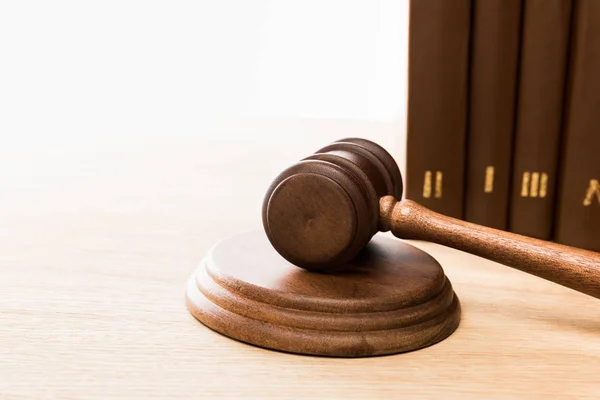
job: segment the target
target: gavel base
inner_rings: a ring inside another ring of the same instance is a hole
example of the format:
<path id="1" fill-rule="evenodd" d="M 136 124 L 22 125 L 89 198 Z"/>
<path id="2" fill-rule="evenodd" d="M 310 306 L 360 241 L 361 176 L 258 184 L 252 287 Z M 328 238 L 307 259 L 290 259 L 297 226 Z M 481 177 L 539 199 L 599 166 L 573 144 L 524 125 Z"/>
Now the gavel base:
<path id="1" fill-rule="evenodd" d="M 310 272 L 290 264 L 275 251 L 262 231 L 255 231 L 231 237 L 220 242 L 204 258 L 188 282 L 186 299 L 188 308 L 196 318 L 211 329 L 237 340 L 261 347 L 294 353 L 342 357 L 360 357 L 407 352 L 435 344 L 451 335 L 460 323 L 460 304 L 440 265 L 428 254 L 401 241 L 377 235 L 355 260 L 343 270 L 327 273 Z"/>

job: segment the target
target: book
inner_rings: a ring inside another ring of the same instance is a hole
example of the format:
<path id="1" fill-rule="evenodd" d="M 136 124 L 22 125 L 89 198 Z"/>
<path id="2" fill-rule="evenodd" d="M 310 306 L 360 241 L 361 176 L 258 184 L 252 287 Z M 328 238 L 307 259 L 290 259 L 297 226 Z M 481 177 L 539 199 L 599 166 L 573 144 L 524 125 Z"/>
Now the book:
<path id="1" fill-rule="evenodd" d="M 570 0 L 524 0 L 520 71 L 517 104 L 511 197 L 509 219 L 509 228 L 512 232 L 547 240 L 551 238 L 554 215 L 561 130 L 563 121 L 564 99 L 569 42 L 572 4 Z"/>
<path id="2" fill-rule="evenodd" d="M 507 230 L 510 182 L 511 180 L 515 101 L 519 60 L 522 0 L 474 0 L 472 25 L 467 146 L 466 186 L 465 191 L 465 217 L 467 221 L 503 230 Z"/>
<path id="3" fill-rule="evenodd" d="M 555 240 L 560 243 L 600 252 L 600 77 L 598 73 L 600 67 L 600 2 L 596 0 L 579 0 L 575 6 L 569 71 L 570 78 L 568 87 L 563 145 L 563 154 L 561 162 L 561 182 L 559 191 L 556 223 Z"/>
<path id="4" fill-rule="evenodd" d="M 411 0 L 409 15 L 409 54 L 408 81 L 406 197 L 418 202 L 434 211 L 462 219 L 463 213 L 465 148 L 469 44 L 471 9 L 469 0 Z"/>

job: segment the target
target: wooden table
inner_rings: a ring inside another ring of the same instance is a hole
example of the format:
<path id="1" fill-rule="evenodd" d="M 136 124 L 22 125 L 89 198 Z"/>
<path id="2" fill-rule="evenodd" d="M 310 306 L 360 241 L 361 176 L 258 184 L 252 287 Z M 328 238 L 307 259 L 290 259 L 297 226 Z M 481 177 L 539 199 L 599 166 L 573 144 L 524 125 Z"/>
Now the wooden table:
<path id="1" fill-rule="evenodd" d="M 256 144 L 249 133 L 229 142 L 227 135 L 211 139 L 190 137 L 141 144 L 40 151 L 13 157 L 12 168 L 0 176 L 0 399 L 50 398 L 71 399 L 110 398 L 333 398 L 489 398 L 600 398 L 600 302 L 586 296 L 489 261 L 429 243 L 412 243 L 433 255 L 442 264 L 462 303 L 464 317 L 458 330 L 450 338 L 427 349 L 400 355 L 359 359 L 335 359 L 292 355 L 260 349 L 225 338 L 199 324 L 184 308 L 184 283 L 206 251 L 223 236 L 260 227 L 260 204 L 267 184 L 280 169 L 343 134 L 316 132 L 312 137 L 295 135 L 287 144 L 283 137 Z"/>

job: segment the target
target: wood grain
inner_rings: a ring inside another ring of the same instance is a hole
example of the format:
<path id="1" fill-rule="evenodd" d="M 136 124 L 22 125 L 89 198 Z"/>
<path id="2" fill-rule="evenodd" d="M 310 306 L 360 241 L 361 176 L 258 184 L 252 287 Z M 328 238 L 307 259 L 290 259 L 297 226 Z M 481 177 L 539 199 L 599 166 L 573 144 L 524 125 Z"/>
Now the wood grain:
<path id="1" fill-rule="evenodd" d="M 186 296 L 188 308 L 197 319 L 209 327 L 227 336 L 262 347 L 294 353 L 341 357 L 362 357 L 406 352 L 432 345 L 446 338 L 456 330 L 460 320 L 460 304 L 440 265 L 429 255 L 411 246 L 383 237 L 374 238 L 358 256 L 338 271 L 324 274 L 293 266 L 274 250 L 263 231 L 259 230 L 232 236 L 218 243 L 204 258 L 188 282 Z"/>
<path id="2" fill-rule="evenodd" d="M 389 230 L 399 238 L 425 240 L 462 250 L 509 266 L 551 281 L 600 299 L 600 253 L 593 252 L 494 229 L 448 217 L 431 211 L 411 200 L 398 201 L 389 195 L 381 199 L 381 226 L 383 230 Z"/>
<path id="3" fill-rule="evenodd" d="M 600 370 L 600 324 L 596 299 L 482 258 L 428 242 L 408 241 L 438 259 L 461 301 L 463 321 L 455 333 L 441 343 L 416 352 L 365 359 L 338 359 L 294 355 L 261 349 L 232 340 L 199 325 L 184 306 L 185 280 L 213 245 L 226 236 L 261 226 L 260 209 L 265 190 L 272 178 L 287 165 L 343 133 L 350 135 L 368 135 L 383 144 L 392 131 L 376 124 L 288 121 L 268 124 L 238 124 L 225 132 L 240 132 L 234 147 L 229 140 L 208 142 L 203 138 L 157 145 L 115 146 L 67 151 L 49 150 L 31 159 L 19 158 L 19 168 L 3 168 L 0 190 L 0 398 L 10 400 L 39 399 L 309 399 L 440 398 L 451 399 L 597 399 Z M 256 132 L 290 132 L 285 139 L 258 140 Z"/>

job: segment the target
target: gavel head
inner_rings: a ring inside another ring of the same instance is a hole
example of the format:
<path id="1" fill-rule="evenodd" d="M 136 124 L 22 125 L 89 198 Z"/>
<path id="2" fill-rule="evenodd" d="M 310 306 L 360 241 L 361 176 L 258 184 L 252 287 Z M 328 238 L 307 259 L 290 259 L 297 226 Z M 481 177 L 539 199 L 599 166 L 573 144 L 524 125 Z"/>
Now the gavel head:
<path id="1" fill-rule="evenodd" d="M 273 247 L 286 259 L 297 266 L 312 270 L 322 270 L 334 269 L 353 259 L 378 230 L 379 210 L 379 198 L 390 194 L 400 200 L 402 193 L 402 180 L 399 169 L 391 155 L 379 145 L 364 139 L 351 138 L 338 141 L 325 147 L 282 172 L 271 184 L 264 199 L 262 215 L 265 231 Z"/>

